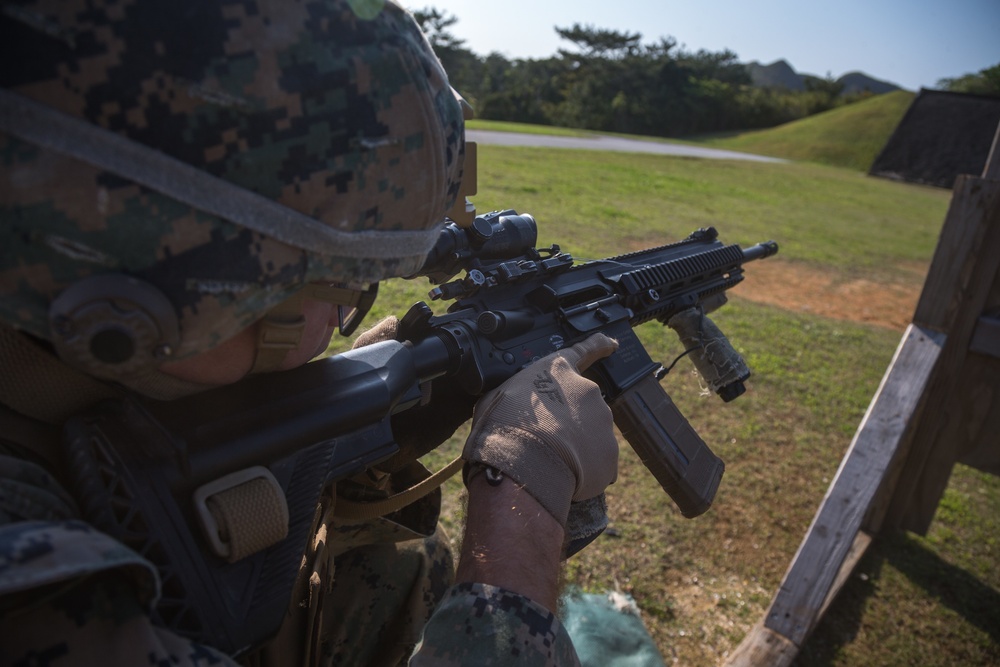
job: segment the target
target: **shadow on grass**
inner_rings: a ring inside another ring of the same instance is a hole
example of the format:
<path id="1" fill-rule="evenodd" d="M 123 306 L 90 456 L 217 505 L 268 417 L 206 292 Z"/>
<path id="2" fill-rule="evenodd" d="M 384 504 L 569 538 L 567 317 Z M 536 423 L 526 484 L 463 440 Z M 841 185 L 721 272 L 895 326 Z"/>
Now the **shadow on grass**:
<path id="1" fill-rule="evenodd" d="M 881 634 L 910 633 L 921 629 L 907 624 L 905 600 L 895 607 L 898 618 L 879 623 L 881 619 L 864 619 L 866 604 L 878 591 L 878 583 L 887 564 L 895 569 L 939 604 L 959 615 L 968 623 L 988 635 L 994 646 L 1000 646 L 1000 593 L 963 569 L 949 563 L 907 533 L 879 538 L 871 547 L 820 623 L 808 639 L 793 664 L 797 667 L 820 667 L 843 663 L 842 649 L 856 637 L 864 620 L 869 627 L 868 633 Z M 882 594 L 888 599 L 893 593 L 882 590 Z M 872 656 L 875 664 L 887 664 Z"/>

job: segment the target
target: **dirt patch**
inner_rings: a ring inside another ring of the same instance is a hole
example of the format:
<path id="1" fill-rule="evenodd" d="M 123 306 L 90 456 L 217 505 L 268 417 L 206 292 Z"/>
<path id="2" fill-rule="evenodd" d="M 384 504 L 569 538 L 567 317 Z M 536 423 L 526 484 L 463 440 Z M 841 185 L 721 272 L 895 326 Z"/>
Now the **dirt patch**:
<path id="1" fill-rule="evenodd" d="M 864 323 L 901 331 L 910 323 L 922 288 L 922 280 L 915 284 L 889 284 L 808 269 L 795 264 L 772 259 L 756 263 L 747 269 L 748 279 L 734 290 L 735 294 L 755 302 L 778 306 L 785 309 L 853 322 Z"/>

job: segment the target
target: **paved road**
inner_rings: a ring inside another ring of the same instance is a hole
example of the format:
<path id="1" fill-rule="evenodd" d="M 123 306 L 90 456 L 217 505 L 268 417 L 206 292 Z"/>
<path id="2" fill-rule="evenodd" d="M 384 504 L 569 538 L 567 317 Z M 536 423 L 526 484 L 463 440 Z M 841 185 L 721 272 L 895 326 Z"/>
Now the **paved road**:
<path id="1" fill-rule="evenodd" d="M 605 136 L 583 137 L 574 137 L 528 134 L 502 132 L 479 130 L 466 130 L 466 139 L 482 144 L 600 150 L 626 152 L 633 152 L 715 159 L 729 159 L 765 162 L 786 162 L 781 159 L 725 150 L 652 141 L 647 141 Z"/>

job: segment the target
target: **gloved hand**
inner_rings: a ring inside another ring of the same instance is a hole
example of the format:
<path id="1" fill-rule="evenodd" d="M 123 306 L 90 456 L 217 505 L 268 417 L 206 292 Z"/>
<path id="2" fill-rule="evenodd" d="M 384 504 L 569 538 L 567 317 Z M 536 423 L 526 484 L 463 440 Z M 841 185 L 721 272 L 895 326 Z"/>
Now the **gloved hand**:
<path id="1" fill-rule="evenodd" d="M 393 433 L 400 448 L 399 452 L 376 466 L 380 471 L 392 473 L 398 471 L 437 447 L 453 435 L 457 429 L 472 416 L 476 398 L 463 391 L 447 378 L 439 378 L 430 382 L 428 402 L 392 416 L 391 420 Z M 359 335 L 353 345 L 354 349 L 387 340 L 397 339 L 399 321 L 395 316 L 389 316 L 375 324 L 371 329 Z"/>
<path id="2" fill-rule="evenodd" d="M 389 340 L 395 340 L 398 332 L 399 320 L 394 316 L 391 315 L 378 322 L 369 329 L 358 335 L 353 344 L 351 349 L 356 349 Z"/>
<path id="3" fill-rule="evenodd" d="M 580 375 L 595 361 L 614 352 L 618 344 L 603 334 L 596 334 L 585 340 L 537 361 L 482 397 L 475 407 L 472 429 L 463 453 L 465 460 L 496 469 L 520 484 L 565 528 L 571 501 L 580 501 L 598 497 L 617 476 L 618 445 L 614 435 L 612 414 L 596 384 Z"/>

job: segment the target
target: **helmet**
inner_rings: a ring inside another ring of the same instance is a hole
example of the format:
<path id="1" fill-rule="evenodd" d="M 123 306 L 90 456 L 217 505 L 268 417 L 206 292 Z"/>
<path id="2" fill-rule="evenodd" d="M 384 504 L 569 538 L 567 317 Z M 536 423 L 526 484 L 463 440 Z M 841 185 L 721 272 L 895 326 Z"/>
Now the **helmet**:
<path id="1" fill-rule="evenodd" d="M 60 356 L 90 374 L 115 379 L 146 371 L 164 360 L 188 358 L 227 340 L 311 282 L 340 283 L 356 288 L 416 271 L 435 241 L 444 216 L 459 192 L 464 155 L 463 112 L 436 57 L 411 16 L 396 4 L 374 0 L 241 1 L 39 0 L 3 3 L 0 88 L 0 322 L 52 343 Z"/>

